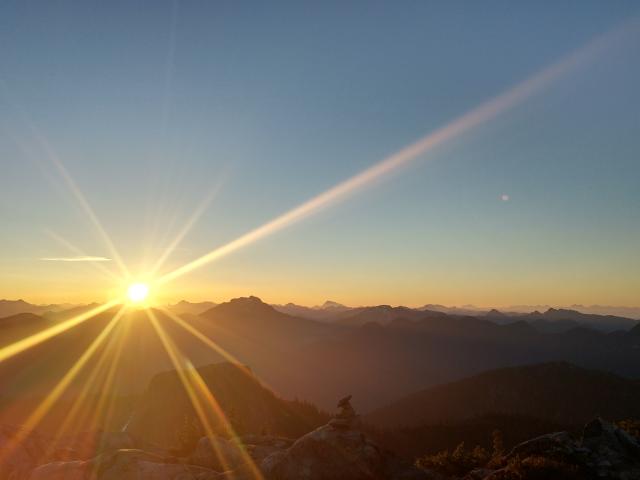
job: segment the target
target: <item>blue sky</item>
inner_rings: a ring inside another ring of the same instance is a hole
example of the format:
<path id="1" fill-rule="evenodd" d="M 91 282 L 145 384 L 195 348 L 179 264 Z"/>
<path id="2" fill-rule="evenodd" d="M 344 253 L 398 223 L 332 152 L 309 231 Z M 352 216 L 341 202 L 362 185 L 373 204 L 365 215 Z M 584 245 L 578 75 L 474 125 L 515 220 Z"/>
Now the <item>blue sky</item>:
<path id="1" fill-rule="evenodd" d="M 38 136 L 46 140 L 78 184 L 133 271 L 145 271 L 144 260 L 157 257 L 208 192 L 220 185 L 217 196 L 165 267 L 174 268 L 258 226 L 371 165 L 640 14 L 637 2 L 245 2 L 7 2 L 0 5 L 0 216 L 4 228 L 0 241 L 0 296 L 45 301 L 103 299 L 111 285 L 82 262 L 43 262 L 40 258 L 70 255 L 45 232 L 53 231 L 91 255 L 111 257 L 49 160 Z M 327 298 L 354 304 L 476 303 L 482 305 L 599 303 L 637 305 L 640 227 L 640 91 L 640 29 L 634 28 L 591 62 L 576 69 L 510 111 L 434 151 L 422 160 L 329 209 L 176 280 L 165 298 L 219 299 L 255 293 L 272 302 L 318 303 Z"/>

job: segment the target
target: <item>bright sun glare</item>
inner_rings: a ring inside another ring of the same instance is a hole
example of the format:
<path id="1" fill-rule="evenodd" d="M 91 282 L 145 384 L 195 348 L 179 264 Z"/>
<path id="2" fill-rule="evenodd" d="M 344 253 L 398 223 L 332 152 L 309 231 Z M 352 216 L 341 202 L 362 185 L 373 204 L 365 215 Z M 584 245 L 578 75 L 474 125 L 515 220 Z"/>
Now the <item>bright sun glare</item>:
<path id="1" fill-rule="evenodd" d="M 146 298 L 149 292 L 149 286 L 143 283 L 134 283 L 129 286 L 127 291 L 127 295 L 129 299 L 132 303 L 138 303 L 143 302 Z"/>

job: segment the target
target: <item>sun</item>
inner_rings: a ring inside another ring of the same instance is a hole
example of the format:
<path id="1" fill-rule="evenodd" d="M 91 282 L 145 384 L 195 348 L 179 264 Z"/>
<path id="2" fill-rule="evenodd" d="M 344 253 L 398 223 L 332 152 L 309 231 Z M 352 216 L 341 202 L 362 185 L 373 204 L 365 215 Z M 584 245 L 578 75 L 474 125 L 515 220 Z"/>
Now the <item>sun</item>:
<path id="1" fill-rule="evenodd" d="M 127 291 L 127 295 L 130 302 L 136 304 L 144 302 L 147 297 L 149 293 L 149 286 L 144 283 L 133 283 L 128 287 Z"/>

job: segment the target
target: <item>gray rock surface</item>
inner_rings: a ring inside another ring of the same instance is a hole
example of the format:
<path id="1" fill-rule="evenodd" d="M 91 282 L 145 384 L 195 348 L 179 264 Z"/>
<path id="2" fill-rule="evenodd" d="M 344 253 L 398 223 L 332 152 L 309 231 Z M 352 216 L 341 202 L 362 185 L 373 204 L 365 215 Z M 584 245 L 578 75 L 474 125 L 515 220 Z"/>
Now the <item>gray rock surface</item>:
<path id="1" fill-rule="evenodd" d="M 355 480 L 383 480 L 387 478 L 385 459 L 383 454 L 377 446 L 368 440 L 362 432 L 351 429 L 335 428 L 331 425 L 325 425 L 300 438 L 287 450 L 273 454 L 265 459 L 261 465 L 266 478 L 274 480 L 328 480 L 340 478 Z"/>
<path id="2" fill-rule="evenodd" d="M 202 466 L 218 471 L 222 471 L 231 470 L 246 462 L 247 457 L 243 452 L 243 447 L 238 443 L 217 436 L 215 437 L 204 437 L 199 440 L 193 453 L 189 458 L 191 464 Z"/>

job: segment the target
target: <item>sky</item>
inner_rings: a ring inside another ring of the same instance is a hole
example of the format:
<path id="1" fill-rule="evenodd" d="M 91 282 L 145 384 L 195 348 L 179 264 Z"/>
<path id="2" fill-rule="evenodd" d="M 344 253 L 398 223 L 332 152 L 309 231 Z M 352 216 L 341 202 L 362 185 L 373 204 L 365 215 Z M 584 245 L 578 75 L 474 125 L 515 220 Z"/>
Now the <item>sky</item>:
<path id="1" fill-rule="evenodd" d="M 56 165 L 63 165 L 135 278 L 144 278 L 198 208 L 202 213 L 157 274 L 167 273 L 259 227 L 372 166 L 506 91 L 605 36 L 604 46 L 515 104 L 319 210 L 170 281 L 157 292 L 161 301 L 225 299 L 253 294 L 273 303 L 319 304 L 328 299 L 348 304 L 458 305 L 571 304 L 639 305 L 640 263 L 640 89 L 640 6 L 634 1 L 451 2 L 231 2 L 227 1 L 5 1 L 0 9 L 0 297 L 43 303 L 104 301 L 128 283 L 105 275 L 103 269 L 118 272 L 116 258 Z"/>

